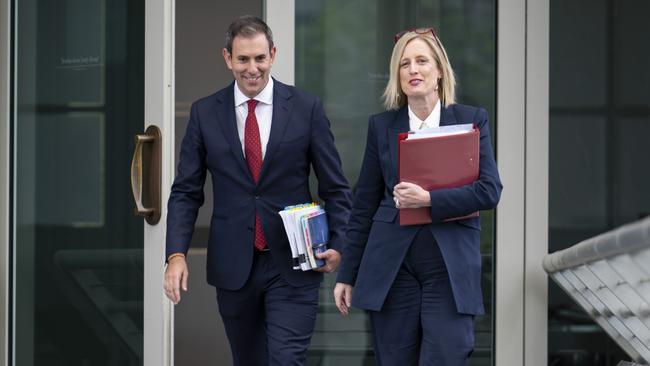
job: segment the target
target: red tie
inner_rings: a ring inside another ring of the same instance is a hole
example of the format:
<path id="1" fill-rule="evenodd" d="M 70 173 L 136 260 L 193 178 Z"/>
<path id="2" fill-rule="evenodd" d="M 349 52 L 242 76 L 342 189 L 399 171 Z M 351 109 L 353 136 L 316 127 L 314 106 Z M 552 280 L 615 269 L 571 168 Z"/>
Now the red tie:
<path id="1" fill-rule="evenodd" d="M 259 129 L 255 113 L 255 109 L 258 101 L 251 99 L 248 102 L 248 114 L 245 122 L 244 143 L 246 162 L 256 184 L 258 183 L 262 165 L 262 153 Z M 261 250 L 265 249 L 267 244 L 261 224 L 259 215 L 256 211 L 255 218 L 254 245 L 256 249 Z"/>

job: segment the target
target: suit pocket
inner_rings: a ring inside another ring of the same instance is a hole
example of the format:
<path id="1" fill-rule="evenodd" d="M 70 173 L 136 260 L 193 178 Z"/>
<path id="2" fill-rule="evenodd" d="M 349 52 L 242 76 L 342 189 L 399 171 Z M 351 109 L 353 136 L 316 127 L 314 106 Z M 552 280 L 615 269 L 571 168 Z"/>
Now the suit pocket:
<path id="1" fill-rule="evenodd" d="M 480 217 L 474 217 L 468 219 L 453 221 L 456 223 L 462 226 L 481 231 Z"/>
<path id="2" fill-rule="evenodd" d="M 373 217 L 373 221 L 378 221 L 383 222 L 390 223 L 394 222 L 398 212 L 398 209 L 393 207 L 380 206 Z"/>
<path id="3" fill-rule="evenodd" d="M 310 135 L 307 130 L 299 129 L 295 130 L 291 130 L 291 124 L 285 134 L 280 141 L 280 148 L 287 147 L 303 147 L 308 145 L 310 141 Z"/>
<path id="4" fill-rule="evenodd" d="M 286 138 L 281 141 L 277 149 L 277 153 L 284 159 L 288 161 L 295 161 L 296 159 L 300 160 L 307 152 L 310 143 L 309 136 L 293 136 L 288 139 Z"/>

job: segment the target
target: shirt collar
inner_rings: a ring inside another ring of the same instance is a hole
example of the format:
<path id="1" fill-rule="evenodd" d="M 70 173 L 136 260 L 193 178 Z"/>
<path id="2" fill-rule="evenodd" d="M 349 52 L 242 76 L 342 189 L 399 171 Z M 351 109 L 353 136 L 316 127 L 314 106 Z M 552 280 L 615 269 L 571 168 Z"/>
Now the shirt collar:
<path id="1" fill-rule="evenodd" d="M 260 102 L 265 104 L 272 105 L 273 99 L 273 88 L 274 82 L 272 77 L 269 77 L 269 80 L 267 84 L 264 88 L 259 94 L 252 98 Z M 234 84 L 234 88 L 235 106 L 237 107 L 245 103 L 250 99 L 240 90 L 236 81 Z"/>
<path id="2" fill-rule="evenodd" d="M 421 128 L 431 127 L 435 127 L 439 126 L 440 122 L 441 107 L 440 98 L 437 102 L 431 113 L 428 115 L 424 121 L 420 120 L 408 105 L 408 113 L 411 126 L 416 125 L 418 129 Z"/>

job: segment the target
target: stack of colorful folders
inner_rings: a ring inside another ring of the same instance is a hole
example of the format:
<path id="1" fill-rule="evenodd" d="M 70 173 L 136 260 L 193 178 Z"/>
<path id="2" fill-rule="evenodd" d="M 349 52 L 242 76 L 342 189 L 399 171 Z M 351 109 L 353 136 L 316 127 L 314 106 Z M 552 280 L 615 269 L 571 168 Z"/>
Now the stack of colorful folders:
<path id="1" fill-rule="evenodd" d="M 329 239 L 328 225 L 326 212 L 318 205 L 314 203 L 308 203 L 299 205 L 289 206 L 279 212 L 283 222 L 291 248 L 293 259 L 293 269 L 306 271 L 326 265 L 323 260 L 316 258 L 316 254 L 324 252 L 327 248 L 327 243 Z"/>

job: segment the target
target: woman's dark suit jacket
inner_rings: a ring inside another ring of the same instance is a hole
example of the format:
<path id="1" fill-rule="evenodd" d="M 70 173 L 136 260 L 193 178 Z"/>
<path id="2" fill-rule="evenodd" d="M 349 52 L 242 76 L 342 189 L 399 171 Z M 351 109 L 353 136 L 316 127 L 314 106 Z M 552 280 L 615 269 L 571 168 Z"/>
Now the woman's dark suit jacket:
<path id="1" fill-rule="evenodd" d="M 356 189 L 354 203 L 347 229 L 347 244 L 344 248 L 342 262 L 336 281 L 354 286 L 352 305 L 363 309 L 379 311 L 414 238 L 419 226 L 400 226 L 392 192 L 395 185 L 399 183 L 397 162 L 398 146 L 398 133 L 409 131 L 409 120 L 407 106 L 397 111 L 389 111 L 370 117 L 365 155 Z M 455 188 L 430 191 L 432 224 L 426 226 L 438 243 L 448 271 L 455 302 L 458 312 L 468 314 L 483 314 L 483 307 L 480 283 L 481 269 L 480 242 L 480 217 L 443 223 L 446 218 L 461 217 L 476 211 L 492 209 L 498 204 L 502 188 L 491 145 L 487 112 L 481 108 L 455 104 L 441 110 L 440 126 L 475 123 L 480 129 L 479 179 L 471 184 Z"/>

